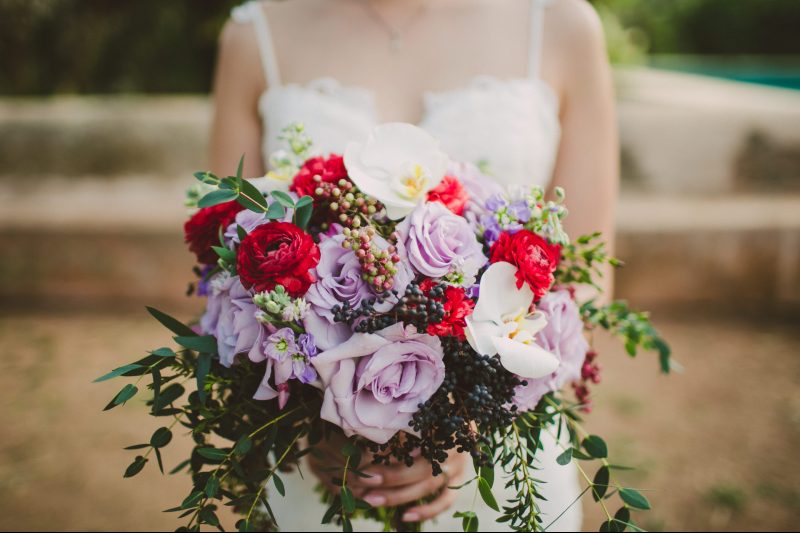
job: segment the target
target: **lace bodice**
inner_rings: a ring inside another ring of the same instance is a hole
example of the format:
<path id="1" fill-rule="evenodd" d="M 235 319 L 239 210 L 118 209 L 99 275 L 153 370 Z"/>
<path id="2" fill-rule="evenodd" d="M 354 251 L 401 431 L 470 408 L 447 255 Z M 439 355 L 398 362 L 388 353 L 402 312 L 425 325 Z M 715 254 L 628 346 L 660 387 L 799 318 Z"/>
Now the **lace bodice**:
<path id="1" fill-rule="evenodd" d="M 549 0 L 531 0 L 531 28 L 528 77 L 509 79 L 481 76 L 474 79 L 467 86 L 442 92 L 428 92 L 423 95 L 424 111 L 419 125 L 439 139 L 445 152 L 455 160 L 485 164 L 498 182 L 505 185 L 547 185 L 551 178 L 560 136 L 557 95 L 539 76 L 542 21 L 545 6 Z M 233 20 L 242 23 L 252 23 L 256 32 L 268 87 L 259 100 L 259 108 L 263 121 L 263 150 L 265 158 L 279 147 L 277 137 L 283 128 L 293 122 L 303 122 L 319 153 L 342 152 L 349 141 L 364 139 L 379 121 L 373 94 L 367 89 L 343 85 L 331 77 L 319 78 L 307 84 L 282 84 L 268 22 L 262 5 L 257 1 L 251 1 L 233 10 Z"/>

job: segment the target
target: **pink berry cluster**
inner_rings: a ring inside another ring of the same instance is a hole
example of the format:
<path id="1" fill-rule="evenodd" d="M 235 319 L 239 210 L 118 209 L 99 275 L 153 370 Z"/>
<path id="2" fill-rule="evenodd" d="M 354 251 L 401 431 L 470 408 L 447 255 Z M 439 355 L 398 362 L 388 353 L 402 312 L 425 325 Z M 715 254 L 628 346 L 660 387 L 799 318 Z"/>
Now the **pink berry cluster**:
<path id="1" fill-rule="evenodd" d="M 314 192 L 315 206 L 327 206 L 328 213 L 321 214 L 325 220 L 337 222 L 347 227 L 358 228 L 362 225 L 362 218 L 376 213 L 380 207 L 377 200 L 369 197 L 360 192 L 351 181 L 343 178 L 334 183 L 324 181 L 321 175 L 315 175 L 313 179 L 316 185 Z M 327 229 L 327 223 L 323 223 L 323 229 Z"/>
<path id="2" fill-rule="evenodd" d="M 581 408 L 585 413 L 591 412 L 591 395 L 589 389 L 589 384 L 598 384 L 601 380 L 600 374 L 601 370 L 600 365 L 596 362 L 597 352 L 593 350 L 588 350 L 586 357 L 581 369 L 581 380 L 572 384 L 577 399 L 582 406 Z"/>
<path id="3" fill-rule="evenodd" d="M 341 245 L 345 248 L 353 250 L 360 263 L 363 278 L 372 288 L 377 293 L 391 291 L 394 286 L 394 277 L 398 271 L 396 265 L 401 260 L 395 246 L 390 244 L 385 250 L 380 248 L 373 240 L 376 234 L 376 230 L 370 226 L 362 229 L 353 229 L 345 227 L 343 231 L 345 239 Z M 393 234 L 391 239 L 396 242 L 397 235 Z"/>

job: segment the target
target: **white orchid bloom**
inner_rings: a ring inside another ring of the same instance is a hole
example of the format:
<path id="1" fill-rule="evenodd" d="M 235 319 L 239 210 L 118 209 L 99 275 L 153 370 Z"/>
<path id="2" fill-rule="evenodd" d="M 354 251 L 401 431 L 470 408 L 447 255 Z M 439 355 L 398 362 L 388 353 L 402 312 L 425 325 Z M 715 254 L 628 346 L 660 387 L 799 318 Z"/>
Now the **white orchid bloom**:
<path id="1" fill-rule="evenodd" d="M 445 174 L 449 160 L 445 153 L 440 149 L 438 141 L 419 127 L 404 123 L 388 123 L 376 127 L 364 143 L 353 142 L 348 145 L 344 154 L 344 163 L 350 178 L 362 192 L 377 199 L 385 205 L 388 217 L 394 220 L 402 218 L 412 211 L 419 203 L 425 200 L 429 190 L 437 186 Z"/>
<path id="2" fill-rule="evenodd" d="M 534 343 L 535 335 L 545 327 L 547 322 L 543 314 L 538 312 L 530 314 L 529 310 L 534 298 L 532 290 L 525 283 L 519 290 L 516 285 L 516 267 L 506 262 L 497 262 L 488 268 L 481 279 L 479 298 L 472 315 L 466 318 L 468 342 L 475 351 L 484 355 L 498 355 L 503 366 L 509 371 L 523 378 L 534 379 L 544 377 L 554 372 L 560 364 L 559 358 Z"/>

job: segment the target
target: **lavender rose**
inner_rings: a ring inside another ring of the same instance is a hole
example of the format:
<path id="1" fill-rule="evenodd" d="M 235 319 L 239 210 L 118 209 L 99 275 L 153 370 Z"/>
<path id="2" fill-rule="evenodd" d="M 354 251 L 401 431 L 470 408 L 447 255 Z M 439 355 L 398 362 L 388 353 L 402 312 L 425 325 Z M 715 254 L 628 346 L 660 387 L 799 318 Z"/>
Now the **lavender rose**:
<path id="1" fill-rule="evenodd" d="M 238 277 L 231 276 L 227 273 L 221 273 L 209 281 L 209 293 L 206 311 L 200 321 L 201 333 L 216 336 L 220 361 L 223 366 L 232 367 L 237 354 L 246 353 L 251 361 L 256 362 L 266 361 L 265 375 L 254 396 L 256 400 L 269 400 L 275 398 L 278 394 L 270 384 L 273 362 L 263 353 L 263 343 L 270 332 L 267 326 L 258 321 L 259 310 L 252 301 L 252 293 L 243 287 Z"/>
<path id="2" fill-rule="evenodd" d="M 444 378 L 443 352 L 439 338 L 417 332 L 413 326 L 405 327 L 399 323 L 372 334 L 356 333 L 347 341 L 310 359 L 320 378 L 324 392 L 324 400 L 321 413 L 322 418 L 340 426 L 348 437 L 357 434 L 378 443 L 385 443 L 400 430 L 410 431 L 408 424 L 420 403 L 427 401 L 440 386 Z"/>
<path id="3" fill-rule="evenodd" d="M 375 298 L 375 294 L 370 287 L 362 278 L 362 270 L 354 251 L 341 247 L 345 236 L 338 234 L 330 237 L 324 237 L 319 245 L 321 257 L 315 271 L 317 282 L 311 286 L 304 297 L 311 307 L 304 317 L 304 325 L 307 331 L 312 334 L 319 349 L 324 350 L 332 348 L 347 340 L 352 334 L 350 327 L 343 323 L 334 321 L 332 307 L 346 303 L 352 308 L 358 308 L 364 300 Z M 394 279 L 394 289 L 402 294 L 414 276 L 411 270 L 402 261 L 397 264 L 398 271 Z M 390 310 L 396 302 L 386 300 L 375 304 L 376 311 L 383 312 Z M 372 241 L 382 249 L 388 248 L 389 243 L 376 235 Z"/>
<path id="4" fill-rule="evenodd" d="M 397 231 L 406 250 L 410 264 L 418 273 L 431 278 L 448 278 L 456 284 L 472 285 L 480 268 L 486 263 L 487 259 L 482 252 L 482 248 L 468 222 L 462 217 L 455 215 L 438 202 L 429 202 L 420 205 L 397 226 Z"/>
<path id="5" fill-rule="evenodd" d="M 238 277 L 224 273 L 214 277 L 210 282 L 208 301 L 206 310 L 200 321 L 201 330 L 205 334 L 213 335 L 217 338 L 219 355 L 221 364 L 226 367 L 232 366 L 236 355 L 246 352 L 252 361 L 264 360 L 261 348 L 262 337 L 266 332 L 264 326 L 256 319 L 258 310 L 252 300 L 252 293 L 243 287 Z"/>
<path id="6" fill-rule="evenodd" d="M 566 383 L 579 379 L 581 375 L 581 368 L 586 356 L 589 346 L 583 334 L 583 322 L 578 308 L 566 290 L 551 291 L 543 297 L 537 305 L 537 309 L 545 315 L 548 324 L 536 336 L 536 343 L 560 359 L 560 364 L 554 373 L 543 378 L 528 381 L 528 385 L 518 387 L 515 393 L 514 403 L 523 411 L 533 410 L 543 396 L 549 392 L 561 389 Z"/>

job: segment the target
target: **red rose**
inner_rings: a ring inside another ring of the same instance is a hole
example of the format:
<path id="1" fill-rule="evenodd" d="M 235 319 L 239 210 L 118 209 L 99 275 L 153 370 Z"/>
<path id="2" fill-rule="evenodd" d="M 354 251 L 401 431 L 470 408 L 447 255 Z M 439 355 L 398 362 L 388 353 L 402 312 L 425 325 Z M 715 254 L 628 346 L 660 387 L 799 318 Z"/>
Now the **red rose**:
<path id="1" fill-rule="evenodd" d="M 468 298 L 464 289 L 459 287 L 451 286 L 446 286 L 443 297 L 435 299 L 443 302 L 444 312 L 444 317 L 439 323 L 432 323 L 427 326 L 426 331 L 429 335 L 436 336 L 452 336 L 457 338 L 462 341 L 466 340 L 465 330 L 466 326 L 466 317 L 471 315 L 475 304 L 474 301 Z M 420 285 L 421 290 L 427 295 L 432 287 L 438 284 L 430 279 L 425 279 Z"/>
<path id="2" fill-rule="evenodd" d="M 318 184 L 314 179 L 315 176 L 320 176 L 321 182 L 330 183 L 336 183 L 343 178 L 347 178 L 347 173 L 342 157 L 338 155 L 332 154 L 326 158 L 322 157 L 314 157 L 307 160 L 294 178 L 289 190 L 302 197 L 306 195 L 313 196 Z"/>
<path id="3" fill-rule="evenodd" d="M 216 264 L 218 259 L 217 253 L 213 251 L 212 246 L 220 245 L 219 234 L 220 228 L 225 229 L 234 221 L 236 214 L 244 208 L 234 200 L 209 207 L 201 208 L 184 224 L 185 242 L 189 244 L 190 251 L 196 254 L 199 264 Z"/>
<path id="4" fill-rule="evenodd" d="M 311 271 L 318 264 L 320 257 L 319 248 L 310 235 L 295 225 L 287 222 L 271 222 L 257 227 L 243 239 L 239 247 L 237 258 L 237 271 L 243 285 L 248 289 L 252 287 L 259 292 L 271 290 L 281 284 L 292 297 L 303 296 L 315 279 Z"/>
<path id="5" fill-rule="evenodd" d="M 432 202 L 436 201 L 442 203 L 452 212 L 457 215 L 462 216 L 465 206 L 469 199 L 467 191 L 458 179 L 450 175 L 446 175 L 439 184 L 428 192 L 427 200 Z"/>
<path id="6" fill-rule="evenodd" d="M 490 263 L 507 262 L 512 264 L 518 268 L 516 275 L 518 289 L 526 281 L 532 290 L 537 301 L 546 294 L 554 281 L 554 274 L 560 259 L 560 247 L 549 243 L 542 237 L 528 230 L 521 230 L 513 234 L 504 231 L 492 247 L 490 253 Z"/>

